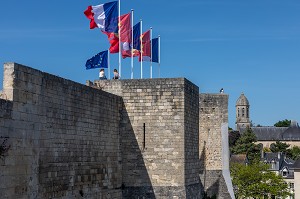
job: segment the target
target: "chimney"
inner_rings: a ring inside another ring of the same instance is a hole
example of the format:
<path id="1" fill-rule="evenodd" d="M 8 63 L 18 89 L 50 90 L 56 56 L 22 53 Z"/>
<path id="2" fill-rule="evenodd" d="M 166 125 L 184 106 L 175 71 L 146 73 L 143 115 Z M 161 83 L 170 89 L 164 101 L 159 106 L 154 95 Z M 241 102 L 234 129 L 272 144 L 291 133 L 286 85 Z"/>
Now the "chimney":
<path id="1" fill-rule="evenodd" d="M 261 159 L 264 159 L 264 151 L 262 147 L 261 152 Z"/>

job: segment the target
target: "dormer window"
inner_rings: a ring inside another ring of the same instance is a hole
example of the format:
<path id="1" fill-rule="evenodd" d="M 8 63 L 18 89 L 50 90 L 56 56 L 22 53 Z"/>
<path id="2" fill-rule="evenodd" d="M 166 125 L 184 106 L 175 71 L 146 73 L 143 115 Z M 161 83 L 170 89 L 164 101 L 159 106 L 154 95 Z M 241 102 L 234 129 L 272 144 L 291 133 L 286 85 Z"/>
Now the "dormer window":
<path id="1" fill-rule="evenodd" d="M 288 169 L 285 167 L 284 168 L 282 171 L 282 175 L 283 177 L 287 177 L 289 173 Z"/>

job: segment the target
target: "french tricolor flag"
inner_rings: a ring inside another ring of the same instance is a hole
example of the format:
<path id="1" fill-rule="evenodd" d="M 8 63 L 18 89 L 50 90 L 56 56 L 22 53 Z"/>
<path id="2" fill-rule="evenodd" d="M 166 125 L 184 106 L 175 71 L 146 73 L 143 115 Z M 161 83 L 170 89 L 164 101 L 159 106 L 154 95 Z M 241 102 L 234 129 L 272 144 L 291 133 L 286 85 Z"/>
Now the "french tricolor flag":
<path id="1" fill-rule="evenodd" d="M 87 10 L 84 11 L 84 13 L 89 20 L 90 18 L 90 29 L 99 28 L 103 31 L 106 32 L 113 32 L 117 33 L 118 31 L 118 2 L 116 1 L 112 1 L 114 2 L 109 2 L 107 3 L 94 6 L 88 6 Z"/>

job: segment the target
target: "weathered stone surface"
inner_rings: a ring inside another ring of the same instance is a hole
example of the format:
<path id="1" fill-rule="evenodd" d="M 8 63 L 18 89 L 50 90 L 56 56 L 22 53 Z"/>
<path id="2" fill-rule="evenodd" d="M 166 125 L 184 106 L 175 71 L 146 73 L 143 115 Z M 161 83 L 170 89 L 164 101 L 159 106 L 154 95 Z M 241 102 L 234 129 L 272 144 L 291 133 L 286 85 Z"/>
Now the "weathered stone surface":
<path id="1" fill-rule="evenodd" d="M 3 91 L 11 101 L 0 100 L 0 136 L 8 136 L 8 142 L 11 146 L 7 154 L 0 164 L 0 188 L 1 198 L 74 198 L 83 196 L 85 198 L 107 198 L 108 194 L 112 198 L 121 198 L 121 154 L 119 148 L 119 110 L 121 101 L 120 97 L 101 91 L 61 78 L 13 63 L 4 64 L 4 86 Z"/>
<path id="2" fill-rule="evenodd" d="M 215 193 L 217 189 L 222 190 L 218 196 L 225 198 L 226 192 L 224 181 L 218 174 L 222 170 L 221 141 L 221 124 L 228 121 L 227 111 L 228 95 L 207 95 L 199 100 L 199 88 L 185 78 L 162 79 L 88 81 L 87 86 L 14 63 L 5 63 L 4 68 L 4 83 L 2 94 L 5 98 L 0 99 L 0 136 L 9 138 L 7 143 L 11 146 L 4 158 L 0 159 L 0 188 L 1 198 L 138 198 L 202 198 L 204 189 L 211 188 L 208 193 Z M 217 181 L 220 186 L 210 186 Z M 208 174 L 203 182 L 204 171 Z"/>
<path id="3" fill-rule="evenodd" d="M 200 176 L 202 185 L 204 188 L 204 190 L 210 197 L 214 195 L 218 198 L 231 198 L 225 183 L 224 177 L 222 174 L 222 170 L 224 169 L 222 151 L 222 136 L 221 132 L 222 124 L 228 123 L 228 94 L 200 94 L 200 125 L 199 138 L 200 142 L 199 146 L 200 156 Z"/>
<path id="4" fill-rule="evenodd" d="M 198 175 L 199 167 L 199 150 L 198 152 L 199 138 L 199 92 L 199 88 L 184 78 L 177 78 L 175 79 L 117 80 L 117 81 L 96 81 L 95 85 L 105 84 L 101 89 L 122 96 L 124 104 L 124 109 L 122 113 L 122 122 L 121 132 L 122 136 L 123 178 L 123 185 L 127 194 L 134 198 L 142 197 L 144 193 L 140 190 L 147 190 L 152 193 L 157 197 L 167 197 L 176 196 L 180 198 L 188 198 L 188 194 L 185 187 L 194 184 L 199 184 L 199 179 Z M 200 196 L 201 191 L 199 188 L 194 195 Z M 159 189 L 153 190 L 155 187 L 160 187 Z"/>

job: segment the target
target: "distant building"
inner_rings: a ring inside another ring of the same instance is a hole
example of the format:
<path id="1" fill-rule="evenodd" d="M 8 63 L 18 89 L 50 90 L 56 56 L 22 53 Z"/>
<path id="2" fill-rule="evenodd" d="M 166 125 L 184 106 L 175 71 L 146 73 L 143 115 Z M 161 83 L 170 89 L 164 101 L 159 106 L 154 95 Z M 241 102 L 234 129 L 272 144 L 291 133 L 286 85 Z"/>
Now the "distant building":
<path id="1" fill-rule="evenodd" d="M 262 161 L 270 166 L 269 170 L 270 170 L 277 173 L 277 174 L 282 176 L 285 181 L 288 185 L 290 190 L 290 193 L 298 196 L 300 196 L 300 185 L 299 188 L 295 189 L 295 179 L 294 177 L 296 173 L 298 177 L 300 170 L 295 173 L 294 169 L 294 167 L 295 161 L 287 158 L 285 156 L 282 152 L 275 153 L 269 152 L 264 153 L 263 151 L 262 155 L 261 160 Z M 289 197 L 289 199 L 295 198 L 293 197 Z M 296 195 L 296 191 L 298 192 Z"/>
<path id="2" fill-rule="evenodd" d="M 291 145 L 292 146 L 299 146 L 300 148 L 300 128 L 297 122 L 296 121 L 292 121 L 290 127 L 277 127 L 273 126 L 259 127 L 251 127 L 251 123 L 249 110 L 250 106 L 250 104 L 243 92 L 238 99 L 236 103 L 236 130 L 242 133 L 246 130 L 247 127 L 250 127 L 253 132 L 256 136 L 258 142 L 263 144 L 263 147 L 267 147 L 269 148 L 271 144 L 277 141 L 281 141 Z"/>
<path id="3" fill-rule="evenodd" d="M 292 168 L 293 168 L 294 172 L 294 186 L 293 184 L 294 188 L 293 186 L 295 197 L 295 199 L 299 199 L 300 197 L 300 159 L 298 159 L 294 164 Z"/>
<path id="4" fill-rule="evenodd" d="M 249 111 L 250 105 L 248 100 L 243 93 L 242 93 L 238 99 L 236 103 L 236 129 L 238 130 L 241 128 L 245 128 L 250 127 L 251 124 L 250 119 L 250 115 Z"/>
<path id="5" fill-rule="evenodd" d="M 250 116 L 250 104 L 246 96 L 242 93 L 238 99 L 236 103 L 236 130 L 242 134 L 249 126 L 257 138 L 257 143 L 261 143 L 265 147 L 270 148 L 270 145 L 278 141 L 284 142 L 293 146 L 300 146 L 300 127 L 296 121 L 292 121 L 290 127 L 277 127 L 273 126 L 261 127 L 251 127 Z M 300 158 L 296 162 L 290 159 L 287 159 L 283 153 L 273 153 L 269 152 L 265 153 L 262 152 L 261 160 L 266 163 L 270 165 L 270 169 L 283 177 L 286 182 L 289 185 L 290 191 L 295 195 L 290 197 L 291 198 L 300 199 Z M 241 157 L 233 157 L 232 161 L 241 161 Z"/>

